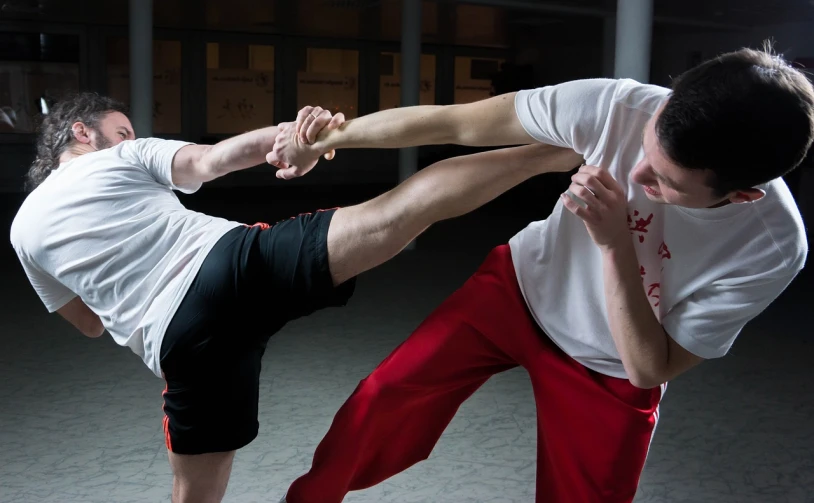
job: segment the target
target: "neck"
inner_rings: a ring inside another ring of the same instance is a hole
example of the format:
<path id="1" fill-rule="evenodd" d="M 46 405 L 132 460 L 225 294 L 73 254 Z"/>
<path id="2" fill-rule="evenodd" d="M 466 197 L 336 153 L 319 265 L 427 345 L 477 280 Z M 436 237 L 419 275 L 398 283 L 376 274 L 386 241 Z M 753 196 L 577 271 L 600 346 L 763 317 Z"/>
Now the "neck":
<path id="1" fill-rule="evenodd" d="M 89 153 L 97 151 L 91 145 L 87 144 L 79 143 L 75 143 L 59 156 L 59 162 L 62 163 L 67 162 L 80 156 Z"/>

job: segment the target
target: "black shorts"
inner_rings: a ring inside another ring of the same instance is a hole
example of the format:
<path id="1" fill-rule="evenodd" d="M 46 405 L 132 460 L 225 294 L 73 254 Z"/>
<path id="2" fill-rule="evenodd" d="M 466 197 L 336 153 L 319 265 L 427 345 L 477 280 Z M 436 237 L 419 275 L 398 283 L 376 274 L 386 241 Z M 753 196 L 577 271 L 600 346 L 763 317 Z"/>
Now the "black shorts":
<path id="1" fill-rule="evenodd" d="M 299 216 L 270 226 L 263 224 L 235 228 L 223 236 L 209 253 L 166 330 L 160 352 L 160 363 L 167 385 L 164 394 L 164 431 L 168 450 L 180 454 L 195 454 L 236 450 L 250 443 L 258 434 L 258 396 L 261 361 L 269 338 L 289 321 L 326 307 L 345 305 L 353 293 L 355 279 L 334 288 L 329 269 L 327 243 L 328 229 L 335 210 L 328 210 Z"/>

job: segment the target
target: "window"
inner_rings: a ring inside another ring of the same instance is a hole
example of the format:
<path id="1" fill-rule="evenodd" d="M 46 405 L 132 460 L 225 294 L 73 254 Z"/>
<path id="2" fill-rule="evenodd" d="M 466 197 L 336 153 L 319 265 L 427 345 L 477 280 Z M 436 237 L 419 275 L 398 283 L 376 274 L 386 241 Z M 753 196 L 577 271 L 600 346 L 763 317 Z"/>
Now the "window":
<path id="1" fill-rule="evenodd" d="M 233 43 L 207 43 L 207 132 L 211 134 L 236 134 L 271 125 L 274 121 L 274 75 L 275 55 L 274 46 Z"/>
<path id="2" fill-rule="evenodd" d="M 305 106 L 320 106 L 334 114 L 343 112 L 347 120 L 358 116 L 358 50 L 306 48 L 301 55 L 298 76 L 297 99 L 299 109 Z"/>
<path id="3" fill-rule="evenodd" d="M 58 35 L 34 33 L 6 33 L 0 33 L 0 132 L 31 133 L 35 131 L 41 114 L 67 93 L 79 89 L 79 64 L 80 44 L 78 35 Z"/>
<path id="4" fill-rule="evenodd" d="M 181 42 L 173 40 L 153 40 L 153 133 L 158 134 L 181 134 Z M 130 106 L 130 66 L 129 41 L 125 38 L 110 38 L 107 42 L 107 77 L 108 95 Z"/>
<path id="5" fill-rule="evenodd" d="M 399 53 L 382 53 L 380 59 L 380 78 L 379 109 L 384 110 L 400 106 L 401 92 L 400 88 L 401 78 L 401 59 Z M 429 54 L 422 54 L 420 65 L 420 105 L 434 105 L 436 89 L 436 56 Z"/>
<path id="6" fill-rule="evenodd" d="M 468 103 L 488 98 L 493 95 L 492 79 L 499 72 L 504 60 L 500 59 L 487 58 L 455 57 L 455 77 L 454 104 Z"/>
<path id="7" fill-rule="evenodd" d="M 455 6 L 455 42 L 460 45 L 506 47 L 509 43 L 507 16 L 506 9 L 498 7 L 478 5 L 459 4 Z"/>

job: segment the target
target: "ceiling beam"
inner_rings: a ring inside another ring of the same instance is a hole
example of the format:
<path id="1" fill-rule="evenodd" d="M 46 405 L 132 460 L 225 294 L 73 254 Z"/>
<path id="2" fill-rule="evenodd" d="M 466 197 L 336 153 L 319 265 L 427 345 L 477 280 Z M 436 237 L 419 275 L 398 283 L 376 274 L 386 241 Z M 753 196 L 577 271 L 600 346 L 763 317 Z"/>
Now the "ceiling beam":
<path id="1" fill-rule="evenodd" d="M 529 0 L 463 0 L 457 3 L 474 4 L 545 13 L 555 13 L 596 17 L 606 17 L 615 15 L 615 10 L 591 7 L 585 7 L 573 6 Z M 653 22 L 670 25 L 732 31 L 737 30 L 748 30 L 750 26 L 739 25 L 684 18 L 656 15 Z"/>

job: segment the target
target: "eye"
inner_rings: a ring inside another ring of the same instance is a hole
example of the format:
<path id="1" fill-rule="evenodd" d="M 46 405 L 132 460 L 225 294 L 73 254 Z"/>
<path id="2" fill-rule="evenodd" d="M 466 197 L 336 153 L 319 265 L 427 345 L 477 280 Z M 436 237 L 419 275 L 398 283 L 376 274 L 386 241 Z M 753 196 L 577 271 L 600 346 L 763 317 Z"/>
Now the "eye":
<path id="1" fill-rule="evenodd" d="M 122 140 L 125 140 L 127 136 L 126 133 L 122 132 L 119 132 L 119 136 L 120 136 Z"/>

